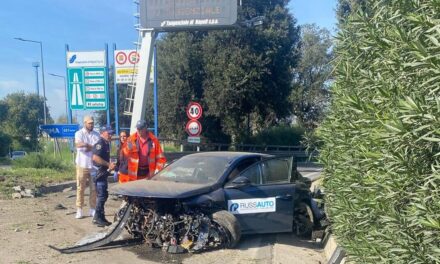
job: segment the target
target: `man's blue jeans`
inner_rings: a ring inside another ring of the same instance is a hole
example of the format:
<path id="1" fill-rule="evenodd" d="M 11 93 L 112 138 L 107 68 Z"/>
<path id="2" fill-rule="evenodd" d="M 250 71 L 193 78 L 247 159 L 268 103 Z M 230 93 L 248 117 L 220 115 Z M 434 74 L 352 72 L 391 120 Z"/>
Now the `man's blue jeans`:
<path id="1" fill-rule="evenodd" d="M 108 185 L 107 178 L 104 180 L 100 180 L 96 182 L 97 201 L 96 206 L 96 212 L 95 212 L 99 218 L 103 219 L 105 215 L 104 210 L 104 205 L 108 197 Z"/>

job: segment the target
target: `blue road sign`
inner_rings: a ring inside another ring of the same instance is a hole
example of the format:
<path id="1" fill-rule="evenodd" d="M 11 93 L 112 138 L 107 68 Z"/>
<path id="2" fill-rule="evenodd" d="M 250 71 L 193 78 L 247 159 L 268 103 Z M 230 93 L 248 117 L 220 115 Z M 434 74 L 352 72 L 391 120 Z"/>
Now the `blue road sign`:
<path id="1" fill-rule="evenodd" d="M 45 132 L 52 138 L 74 138 L 75 132 L 79 130 L 79 125 L 77 124 L 52 124 L 50 125 L 40 125 L 40 130 L 44 131 Z"/>

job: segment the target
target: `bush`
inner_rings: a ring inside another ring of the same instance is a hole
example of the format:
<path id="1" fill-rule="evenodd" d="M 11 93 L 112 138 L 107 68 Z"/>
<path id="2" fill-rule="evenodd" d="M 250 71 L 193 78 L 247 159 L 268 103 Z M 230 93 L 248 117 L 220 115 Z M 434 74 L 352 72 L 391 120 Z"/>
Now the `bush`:
<path id="1" fill-rule="evenodd" d="M 304 129 L 298 126 L 292 126 L 294 127 L 286 126 L 277 126 L 263 131 L 252 137 L 249 141 L 253 144 L 262 145 L 278 145 L 293 146 L 300 145 L 300 143 L 305 131 Z"/>
<path id="2" fill-rule="evenodd" d="M 1 131 L 0 132 L 0 157 L 1 157 L 9 155 L 9 148 L 12 141 L 10 136 L 6 134 Z"/>
<path id="3" fill-rule="evenodd" d="M 0 165 L 9 165 L 11 164 L 11 160 L 9 156 L 5 157 L 0 157 Z"/>
<path id="4" fill-rule="evenodd" d="M 13 168 L 31 168 L 40 169 L 44 168 L 62 171 L 70 170 L 73 166 L 59 159 L 54 158 L 49 154 L 32 153 L 22 158 L 13 161 L 12 164 Z"/>
<path id="5" fill-rule="evenodd" d="M 440 37 L 439 22 L 440 6 L 438 1 L 380 0 L 369 0 L 365 13 L 354 14 L 344 26 L 338 37 L 336 68 L 336 81 L 333 88 L 333 100 L 328 117 L 318 132 L 324 144 L 320 151 L 320 158 L 325 167 L 324 185 L 326 189 L 328 212 L 334 233 L 339 243 L 347 250 L 351 262 L 363 263 L 440 263 L 440 99 L 439 95 L 440 85 Z"/>

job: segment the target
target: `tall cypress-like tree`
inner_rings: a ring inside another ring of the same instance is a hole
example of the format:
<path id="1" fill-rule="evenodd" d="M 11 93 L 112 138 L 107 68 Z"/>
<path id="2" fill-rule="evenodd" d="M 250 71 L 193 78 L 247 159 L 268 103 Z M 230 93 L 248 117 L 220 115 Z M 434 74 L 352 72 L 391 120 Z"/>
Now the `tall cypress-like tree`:
<path id="1" fill-rule="evenodd" d="M 327 193 L 328 214 L 338 241 L 348 251 L 349 259 L 357 263 L 440 263 L 440 111 L 439 82 L 440 70 L 440 30 L 437 22 L 440 18 L 440 4 L 434 0 L 419 1 L 401 0 L 367 0 L 368 10 L 359 10 L 351 15 L 338 36 L 336 67 L 336 81 L 333 87 L 333 98 L 330 114 L 318 132 L 324 143 L 320 155 L 325 167 L 324 183 Z"/>

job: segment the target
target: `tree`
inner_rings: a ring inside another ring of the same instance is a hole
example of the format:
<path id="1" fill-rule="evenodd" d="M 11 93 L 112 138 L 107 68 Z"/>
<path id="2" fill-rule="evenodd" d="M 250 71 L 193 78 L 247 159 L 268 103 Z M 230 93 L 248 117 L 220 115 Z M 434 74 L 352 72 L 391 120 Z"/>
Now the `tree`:
<path id="1" fill-rule="evenodd" d="M 44 123 L 43 116 L 44 115 L 43 110 L 44 105 L 43 102 L 43 98 L 33 94 L 26 94 L 22 92 L 8 94 L 2 101 L 7 107 L 6 117 L 1 124 L 3 132 L 9 136 L 12 140 L 12 146 L 14 149 L 39 150 L 38 139 L 39 134 L 38 130 L 38 126 Z M 46 110 L 48 123 L 52 121 L 49 111 Z"/>
<path id="2" fill-rule="evenodd" d="M 332 67 L 330 63 L 332 59 L 332 54 L 331 50 L 332 42 L 330 36 L 330 32 L 326 29 L 321 29 L 314 24 L 301 26 L 301 58 L 295 70 L 293 82 L 293 88 L 290 97 L 293 107 L 293 113 L 298 119 L 299 123 L 309 130 L 315 129 L 324 116 L 324 112 L 329 100 L 329 84 L 331 80 L 331 75 Z"/>
<path id="3" fill-rule="evenodd" d="M 187 119 L 186 112 L 186 108 L 189 102 L 193 100 L 200 102 L 203 94 L 202 83 L 204 76 L 202 61 L 202 53 L 200 45 L 203 38 L 206 32 L 182 32 L 167 34 L 158 44 L 158 65 L 159 78 L 158 82 L 159 102 L 159 122 L 161 130 L 161 135 L 171 138 L 182 139 L 185 135 L 185 126 Z"/>
<path id="4" fill-rule="evenodd" d="M 204 108 L 204 121 L 210 120 L 208 127 L 227 135 L 235 142 L 245 140 L 254 132 L 270 126 L 289 114 L 290 105 L 287 99 L 291 89 L 291 72 L 297 61 L 299 30 L 295 25 L 295 21 L 286 8 L 288 1 L 245 1 L 239 13 L 239 22 L 261 15 L 265 16 L 264 23 L 260 28 L 241 28 L 230 30 L 168 34 L 159 48 L 159 79 L 161 110 L 162 119 L 161 126 L 177 126 L 178 136 L 184 136 L 183 128 L 186 121 L 185 108 L 190 99 L 199 101 Z"/>
<path id="5" fill-rule="evenodd" d="M 336 11 L 338 22 L 339 20 L 339 25 L 345 21 L 346 21 L 349 15 L 359 8 L 363 10 L 365 10 L 367 6 L 367 4 L 366 6 L 367 0 L 339 0 L 338 3 Z"/>
<path id="6" fill-rule="evenodd" d="M 353 13 L 345 23 L 338 37 L 335 84 L 332 88 L 332 103 L 326 119 L 318 131 L 323 143 L 320 153 L 320 159 L 324 165 L 327 212 L 332 223 L 332 229 L 338 241 L 346 250 L 351 261 L 357 263 L 440 263 L 440 164 L 440 125 L 439 92 L 440 61 L 438 57 L 440 37 L 437 21 L 440 13 L 440 8 L 437 1 L 368 0 L 369 11 Z"/>

